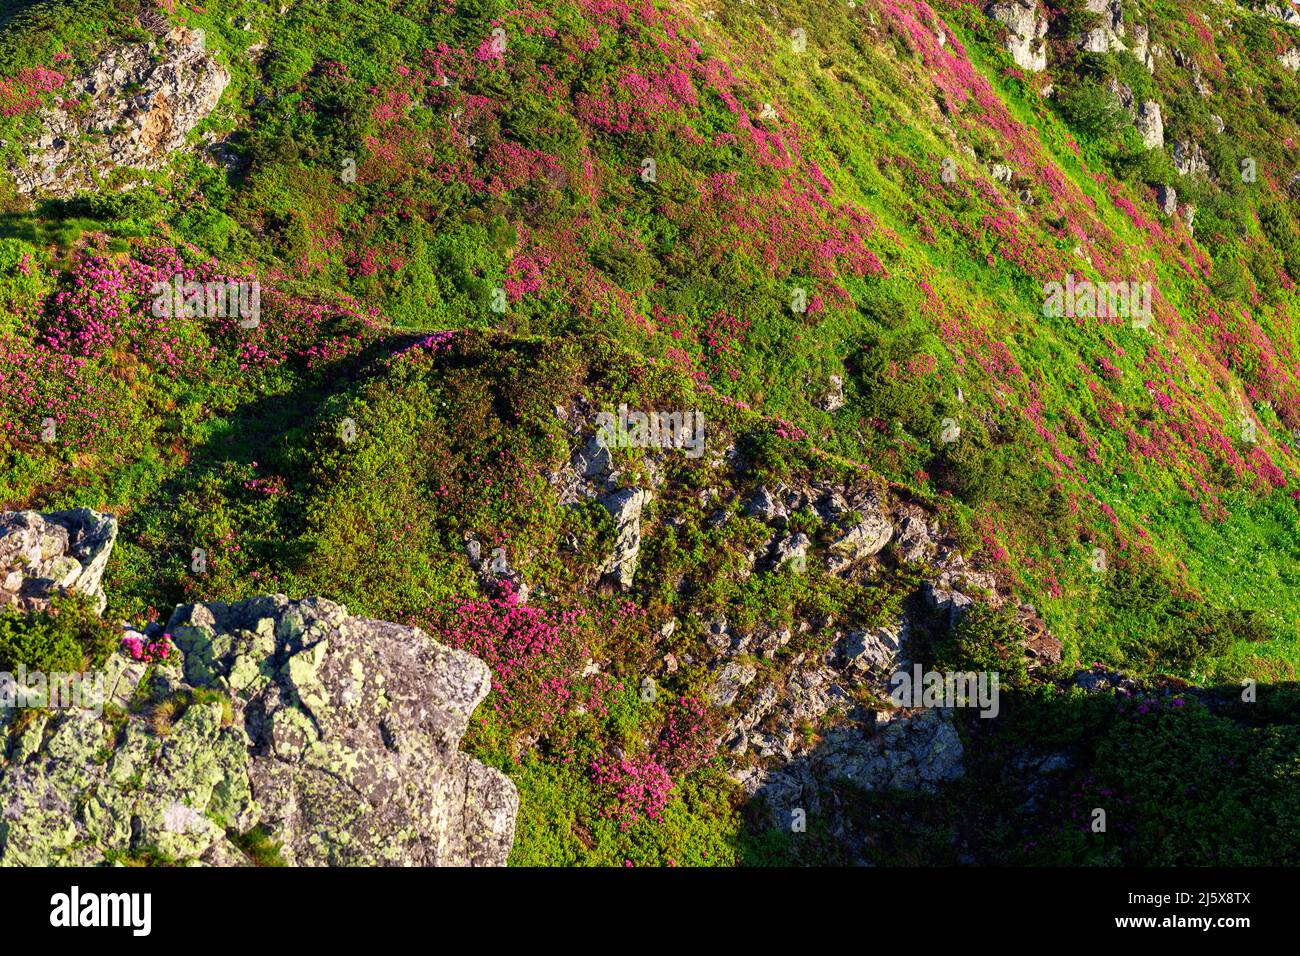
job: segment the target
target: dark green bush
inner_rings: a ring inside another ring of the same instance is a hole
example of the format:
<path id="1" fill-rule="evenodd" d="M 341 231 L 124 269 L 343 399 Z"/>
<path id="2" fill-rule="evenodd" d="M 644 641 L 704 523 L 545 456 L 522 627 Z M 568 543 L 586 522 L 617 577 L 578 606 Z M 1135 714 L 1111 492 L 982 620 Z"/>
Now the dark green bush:
<path id="1" fill-rule="evenodd" d="M 1017 687 L 1027 683 L 1028 675 L 1023 643 L 1026 633 L 1009 605 L 995 606 L 982 603 L 977 603 L 967 610 L 956 627 L 935 645 L 935 666 L 942 671 L 953 672 L 982 671 L 999 673 L 1000 686 Z"/>
<path id="2" fill-rule="evenodd" d="M 115 647 L 116 633 L 114 628 L 104 623 L 83 600 L 72 598 L 55 598 L 48 610 L 35 613 L 21 613 L 8 608 L 0 612 L 0 670 L 14 672 L 20 664 L 30 671 L 57 672 L 77 672 L 102 662 Z"/>

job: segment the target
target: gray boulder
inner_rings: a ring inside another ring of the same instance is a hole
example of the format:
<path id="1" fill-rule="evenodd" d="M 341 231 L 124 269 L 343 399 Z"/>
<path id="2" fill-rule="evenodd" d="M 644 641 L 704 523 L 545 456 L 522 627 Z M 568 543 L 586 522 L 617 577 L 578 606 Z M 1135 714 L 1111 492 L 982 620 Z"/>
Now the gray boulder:
<path id="1" fill-rule="evenodd" d="M 893 540 L 893 551 L 898 560 L 911 564 L 923 562 L 930 556 L 934 549 L 934 545 L 924 519 L 916 515 L 906 514 L 899 523 L 897 533 Z"/>
<path id="2" fill-rule="evenodd" d="M 1143 102 L 1138 106 L 1135 117 L 1135 124 L 1145 146 L 1149 149 L 1158 148 L 1164 145 L 1164 126 L 1159 104 L 1149 100 Z"/>
<path id="3" fill-rule="evenodd" d="M 877 554 L 888 544 L 894 533 L 893 526 L 888 517 L 879 511 L 870 511 L 864 517 L 830 545 L 831 552 L 853 561 Z"/>
<path id="4" fill-rule="evenodd" d="M 1040 72 L 1047 68 L 1047 50 L 1043 39 L 1046 34 L 1048 25 L 1046 18 L 1041 13 L 1035 0 L 998 0 L 988 7 L 988 15 L 1009 29 L 1004 45 L 1018 67 L 1033 72 Z"/>
<path id="5" fill-rule="evenodd" d="M 643 506 L 651 500 L 651 492 L 638 488 L 620 489 L 604 497 L 601 502 L 613 517 L 617 528 L 617 537 L 614 552 L 602 568 L 602 572 L 616 582 L 621 589 L 628 590 L 632 585 L 638 560 L 641 537 L 640 520 Z"/>
<path id="6" fill-rule="evenodd" d="M 129 715 L 115 735 L 104 720 L 87 711 L 63 711 L 9 745 L 0 766 L 0 863 L 38 865 L 89 864 L 155 851 L 182 862 L 228 865 L 246 861 L 234 842 L 237 835 L 261 826 L 290 865 L 504 865 L 512 842 L 519 797 L 509 778 L 458 751 L 471 714 L 491 688 L 487 665 L 467 654 L 441 646 L 418 629 L 349 616 L 346 608 L 319 598 L 293 600 L 275 594 L 228 605 L 218 602 L 177 607 L 167 627 L 184 656 L 182 668 L 161 666 L 150 709 Z"/>
<path id="7" fill-rule="evenodd" d="M 0 607 L 11 605 L 23 611 L 38 611 L 47 607 L 51 598 L 59 593 L 79 594 L 88 598 L 100 613 L 107 603 L 100 581 L 117 537 L 117 518 L 84 508 L 41 514 L 30 510 L 0 513 Z"/>
<path id="8" fill-rule="evenodd" d="M 731 661 L 724 665 L 715 677 L 709 691 L 710 702 L 719 707 L 725 707 L 733 704 L 743 689 L 754 680 L 757 672 L 754 666 L 738 661 Z"/>
<path id="9" fill-rule="evenodd" d="M 1208 174 L 1210 170 L 1209 162 L 1202 148 L 1196 143 L 1186 140 L 1178 140 L 1174 145 L 1172 159 L 1175 168 L 1180 175 Z"/>
<path id="10" fill-rule="evenodd" d="M 1162 185 L 1157 188 L 1157 203 L 1164 215 L 1169 216 L 1173 216 L 1177 207 L 1177 191 L 1172 185 Z"/>
<path id="11" fill-rule="evenodd" d="M 775 494 L 765 486 L 759 488 L 746 505 L 745 513 L 767 523 L 783 523 L 788 517 L 788 512 L 785 506 Z"/>

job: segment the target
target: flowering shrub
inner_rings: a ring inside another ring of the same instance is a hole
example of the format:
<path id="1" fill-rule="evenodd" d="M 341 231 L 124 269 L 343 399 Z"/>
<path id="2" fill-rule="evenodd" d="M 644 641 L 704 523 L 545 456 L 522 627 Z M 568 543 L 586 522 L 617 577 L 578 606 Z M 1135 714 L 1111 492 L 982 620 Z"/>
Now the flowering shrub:
<path id="1" fill-rule="evenodd" d="M 136 634 L 128 634 L 122 638 L 121 647 L 133 660 L 139 661 L 149 664 L 158 663 L 166 661 L 179 653 L 171 641 L 170 633 L 165 633 L 153 641 Z"/>
<path id="2" fill-rule="evenodd" d="M 718 713 L 696 697 L 683 696 L 673 700 L 664 719 L 653 749 L 654 756 L 667 772 L 678 778 L 699 768 L 709 761 L 716 752 L 720 728 Z"/>
<path id="3" fill-rule="evenodd" d="M 514 725 L 552 722 L 574 702 L 577 690 L 575 680 L 585 646 L 583 631 L 584 614 L 579 611 L 551 611 L 519 602 L 519 595 L 504 584 L 499 593 L 486 599 L 461 601 L 438 635 L 444 643 L 477 656 L 491 667 L 494 696 L 490 706 Z"/>
<path id="4" fill-rule="evenodd" d="M 672 778 L 666 769 L 651 756 L 642 755 L 630 758 L 597 758 L 590 763 L 591 779 L 606 795 L 609 801 L 601 811 L 601 816 L 618 822 L 620 829 L 626 830 L 642 820 L 659 821 L 673 789 Z"/>

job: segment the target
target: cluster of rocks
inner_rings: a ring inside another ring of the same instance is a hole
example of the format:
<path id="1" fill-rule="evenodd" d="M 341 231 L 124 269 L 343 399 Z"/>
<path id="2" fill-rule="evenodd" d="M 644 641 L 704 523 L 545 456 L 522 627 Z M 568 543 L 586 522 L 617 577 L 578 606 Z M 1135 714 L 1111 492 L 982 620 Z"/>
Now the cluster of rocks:
<path id="1" fill-rule="evenodd" d="M 731 774 L 748 795 L 762 802 L 772 826 L 787 828 L 796 810 L 843 826 L 846 815 L 834 813 L 841 783 L 848 782 L 866 790 L 928 789 L 962 775 L 962 749 L 950 713 L 942 710 L 894 708 L 885 703 L 892 674 L 910 665 L 909 643 L 913 632 L 935 621 L 947 627 L 971 601 L 969 594 L 995 591 L 992 577 L 969 566 L 917 505 L 901 505 L 887 511 L 877 493 L 864 487 L 817 484 L 804 487 L 760 486 L 744 501 L 743 514 L 772 526 L 769 566 L 775 567 L 793 550 L 807 559 L 815 550 L 807 535 L 786 532 L 792 514 L 810 508 L 832 529 L 825 536 L 826 568 L 832 574 L 849 574 L 885 557 L 930 569 L 923 591 L 931 600 L 914 602 L 919 619 L 908 613 L 873 627 L 837 629 L 832 619 L 798 621 L 792 628 L 761 628 L 748 634 L 734 631 L 723 616 L 707 623 L 702 650 L 712 669 L 708 700 L 725 713 L 720 743 L 732 762 Z M 774 666 L 760 667 L 759 662 L 775 659 L 799 635 L 799 646 L 830 646 L 827 651 L 800 650 Z M 807 640 L 824 634 L 830 641 Z"/>
<path id="2" fill-rule="evenodd" d="M 610 449 L 599 440 L 594 426 L 597 410 L 588 403 L 578 401 L 571 410 L 557 406 L 556 414 L 569 428 L 577 444 L 566 466 L 548 476 L 561 506 L 573 505 L 588 500 L 597 500 L 609 513 L 615 524 L 615 544 L 611 554 L 602 561 L 600 569 L 603 578 L 623 590 L 630 589 L 634 581 L 641 546 L 641 520 L 643 509 L 654 498 L 652 489 L 626 483 Z M 662 483 L 662 454 L 654 450 L 646 456 L 644 467 L 652 487 Z"/>
<path id="3" fill-rule="evenodd" d="M 1045 39 L 1049 23 L 1035 0 L 997 0 L 988 7 L 988 15 L 1006 27 L 1008 32 L 1004 45 L 1019 68 L 1033 72 L 1042 72 L 1047 67 L 1047 51 Z"/>
<path id="4" fill-rule="evenodd" d="M 249 860 L 237 846 L 238 837 L 260 827 L 290 865 L 504 865 L 512 843 L 519 796 L 509 778 L 458 751 L 470 717 L 491 687 L 488 666 L 469 654 L 444 647 L 416 628 L 351 616 L 345 607 L 323 599 L 269 595 L 231 604 L 215 602 L 177 607 L 166 626 L 151 625 L 150 638 L 170 633 L 181 658 L 157 663 L 145 684 L 146 665 L 119 651 L 105 665 L 104 704 L 114 707 L 108 714 L 93 706 L 40 711 L 13 730 L 14 712 L 5 713 L 0 766 L 0 865 L 87 865 L 154 854 L 190 864 L 243 865 Z M 54 542 L 71 554 L 98 534 L 71 586 L 93 579 L 95 592 L 116 531 L 111 520 L 84 510 L 43 515 L 22 512 L 0 515 L 0 552 L 56 561 Z"/>
<path id="5" fill-rule="evenodd" d="M 962 743 L 949 714 L 936 709 L 874 713 L 875 721 L 835 727 L 825 733 L 817 747 L 778 768 L 748 767 L 735 775 L 746 794 L 761 802 L 772 827 L 789 831 L 797 811 L 826 822 L 833 834 L 851 841 L 850 814 L 845 810 L 839 785 L 848 784 L 866 792 L 884 790 L 931 791 L 944 782 L 960 779 L 964 775 Z"/>
<path id="6" fill-rule="evenodd" d="M 17 189 L 24 194 L 38 190 L 55 195 L 68 195 L 95 182 L 95 174 L 110 166 L 149 170 L 162 167 L 173 153 L 184 148 L 188 134 L 214 110 L 231 76 L 206 50 L 202 31 L 177 28 L 148 42 L 123 46 L 106 52 L 91 70 L 71 82 L 62 99 L 79 103 L 75 110 L 56 106 L 42 111 L 40 134 L 25 148 L 26 166 L 13 171 Z"/>
<path id="7" fill-rule="evenodd" d="M 1208 159 L 1202 147 L 1197 143 L 1183 139 L 1175 142 L 1172 154 L 1173 165 L 1180 176 L 1195 175 L 1206 175 L 1210 173 L 1210 167 Z"/>
<path id="8" fill-rule="evenodd" d="M 1085 52 L 1100 53 L 1128 51 L 1151 72 L 1154 72 L 1154 52 L 1150 43 L 1149 28 L 1142 24 L 1129 25 L 1125 22 L 1121 0 L 1087 0 L 1086 9 L 1099 17 L 1098 25 L 1081 36 L 1078 41 L 1079 48 Z"/>
<path id="9" fill-rule="evenodd" d="M 44 514 L 28 511 L 0 513 L 0 608 L 11 606 L 23 611 L 39 611 L 47 607 L 52 597 L 60 593 L 77 594 L 89 599 L 99 613 L 106 607 L 106 597 L 100 582 L 117 536 L 117 523 L 114 516 L 80 508 Z"/>
<path id="10" fill-rule="evenodd" d="M 1110 89 L 1116 100 L 1132 119 L 1145 147 L 1149 149 L 1161 148 L 1164 144 L 1164 123 L 1161 109 L 1158 103 L 1152 100 L 1136 101 L 1131 87 L 1112 78 Z"/>
<path id="11" fill-rule="evenodd" d="M 917 505 L 903 504 L 887 509 L 872 488 L 815 484 L 803 487 L 759 486 L 744 500 L 742 514 L 771 526 L 771 539 L 751 564 L 776 569 L 796 553 L 807 562 L 824 552 L 829 574 L 867 572 L 867 566 L 886 558 L 925 569 L 925 580 L 900 617 L 866 628 L 838 628 L 831 618 L 798 621 L 791 627 L 738 632 L 721 615 L 706 623 L 701 651 L 712 672 L 708 701 L 724 711 L 720 744 L 732 762 L 732 776 L 749 795 L 762 800 L 774 826 L 786 827 L 795 810 L 811 814 L 832 809 L 843 781 L 867 790 L 925 789 L 962 776 L 962 749 L 949 710 L 889 706 L 891 676 L 910 666 L 913 637 L 924 630 L 952 628 L 976 599 L 1001 603 L 994 576 L 971 565 Z M 1031 666 L 1061 661 L 1061 645 L 1027 604 L 1016 611 L 1026 630 L 1025 650 Z M 792 515 L 810 508 L 830 529 L 816 547 L 805 534 L 787 532 Z M 797 636 L 797 654 L 785 651 Z M 775 666 L 761 665 L 784 654 Z"/>
<path id="12" fill-rule="evenodd" d="M 1004 45 L 1018 67 L 1031 72 L 1041 72 L 1047 68 L 1047 47 L 1045 39 L 1049 25 L 1045 14 L 1036 0 L 995 0 L 985 9 L 988 15 L 1008 29 Z M 1158 52 L 1150 43 L 1149 27 L 1142 24 L 1129 25 L 1125 22 L 1121 0 L 1087 0 L 1087 10 L 1099 17 L 1098 25 L 1077 38 L 1078 48 L 1086 52 L 1099 53 L 1128 51 L 1150 71 L 1154 73 L 1154 56 Z"/>

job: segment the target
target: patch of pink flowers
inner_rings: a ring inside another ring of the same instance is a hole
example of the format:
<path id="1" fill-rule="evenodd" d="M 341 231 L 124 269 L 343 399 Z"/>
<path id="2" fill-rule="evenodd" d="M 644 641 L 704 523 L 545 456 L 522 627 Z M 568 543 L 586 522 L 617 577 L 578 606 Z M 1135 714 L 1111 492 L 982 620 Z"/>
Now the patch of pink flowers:
<path id="1" fill-rule="evenodd" d="M 505 586 L 498 595 L 484 600 L 468 600 L 459 604 L 439 639 L 450 646 L 467 651 L 490 666 L 496 699 L 492 705 L 498 712 L 521 707 L 527 710 L 541 710 L 549 720 L 559 715 L 575 695 L 571 676 L 576 669 L 584 646 L 581 633 L 584 614 L 579 611 L 555 611 L 521 603 L 517 593 Z"/>
<path id="2" fill-rule="evenodd" d="M 137 634 L 131 633 L 122 638 L 121 648 L 134 660 L 150 664 L 164 661 L 171 657 L 176 650 L 171 641 L 170 633 L 165 633 L 156 640 L 147 640 Z"/>
<path id="3" fill-rule="evenodd" d="M 642 819 L 659 821 L 673 789 L 673 782 L 667 770 L 651 756 L 641 755 L 623 759 L 597 758 L 590 763 L 592 782 L 609 793 L 611 801 L 601 810 L 600 816 L 618 821 L 621 830 L 629 829 Z"/>

